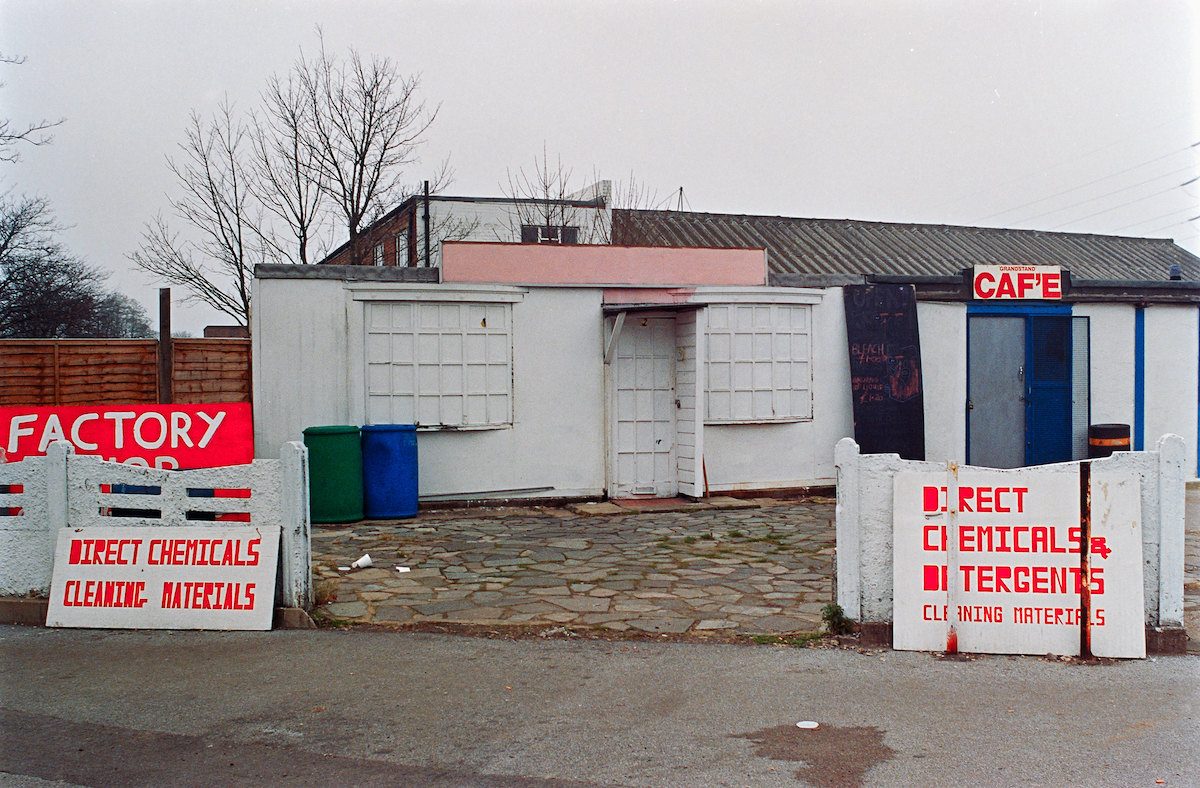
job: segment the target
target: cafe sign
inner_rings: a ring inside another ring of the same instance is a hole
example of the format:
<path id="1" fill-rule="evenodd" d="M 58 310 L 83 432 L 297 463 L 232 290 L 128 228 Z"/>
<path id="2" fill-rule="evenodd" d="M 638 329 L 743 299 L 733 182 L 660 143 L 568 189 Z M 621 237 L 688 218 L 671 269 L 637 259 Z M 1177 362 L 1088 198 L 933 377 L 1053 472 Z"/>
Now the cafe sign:
<path id="1" fill-rule="evenodd" d="M 973 267 L 972 292 L 974 300 L 993 301 L 1016 300 L 1059 300 L 1063 299 L 1061 266 L 1010 264 L 998 265 L 977 265 Z"/>

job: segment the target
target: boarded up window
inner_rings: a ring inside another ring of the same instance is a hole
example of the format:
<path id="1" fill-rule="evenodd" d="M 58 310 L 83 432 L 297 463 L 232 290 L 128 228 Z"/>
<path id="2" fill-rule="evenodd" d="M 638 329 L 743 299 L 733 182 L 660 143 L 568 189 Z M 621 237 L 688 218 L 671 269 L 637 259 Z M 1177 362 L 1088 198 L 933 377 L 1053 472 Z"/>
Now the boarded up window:
<path id="1" fill-rule="evenodd" d="M 370 423 L 415 424 L 419 426 L 478 427 L 509 425 L 512 421 L 511 304 L 472 303 L 378 302 L 366 304 L 367 415 Z"/>
<path id="2" fill-rule="evenodd" d="M 708 306 L 706 402 L 705 419 L 707 423 L 725 423 L 802 420 L 812 418 L 811 307 L 803 305 L 731 304 Z"/>

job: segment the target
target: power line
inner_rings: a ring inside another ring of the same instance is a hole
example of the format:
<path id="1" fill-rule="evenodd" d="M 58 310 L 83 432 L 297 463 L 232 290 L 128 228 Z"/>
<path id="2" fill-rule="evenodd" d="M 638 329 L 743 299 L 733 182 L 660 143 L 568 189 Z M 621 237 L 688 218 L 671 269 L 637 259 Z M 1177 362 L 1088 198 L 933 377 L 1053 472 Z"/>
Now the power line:
<path id="1" fill-rule="evenodd" d="M 1196 210 L 1196 205 L 1189 205 L 1186 207 L 1178 207 L 1173 211 L 1169 211 L 1149 218 L 1132 224 L 1127 224 L 1112 231 L 1119 233 L 1123 230 L 1127 230 L 1131 227 L 1139 227 L 1143 224 L 1149 224 L 1163 218 L 1170 216 L 1174 216 L 1178 213 L 1183 213 Z M 1164 225 L 1164 227 L 1175 227 L 1175 225 L 1188 221 L 1188 219 L 1183 219 L 1179 222 L 1174 222 Z M 1163 227 L 1161 227 L 1155 230 L 1145 230 L 1149 233 L 1155 233 Z"/>
<path id="2" fill-rule="evenodd" d="M 1077 186 L 1060 191 L 1046 197 L 1040 198 L 1009 209 L 992 214 L 976 221 L 975 223 L 984 222 L 999 216 L 1052 199 L 1059 196 L 1078 190 L 1157 162 L 1193 148 L 1200 146 L 1200 141 L 1191 144 L 1117 172 L 1102 177 Z"/>
<path id="3" fill-rule="evenodd" d="M 1043 217 L 1114 195 L 1152 182 L 1156 180 L 1183 172 L 1196 170 L 1196 164 L 1189 164 L 1170 172 L 1160 174 L 1139 182 L 1093 197 L 1082 200 L 1072 204 L 1041 213 L 1024 219 L 1016 220 L 1013 224 L 1024 224 Z M 1179 185 L 1182 186 L 1187 185 L 1191 180 Z M 1192 181 L 1197 180 L 1193 177 Z"/>
<path id="4" fill-rule="evenodd" d="M 1162 231 L 1176 226 L 1188 224 L 1189 223 L 1200 219 L 1200 214 L 1198 214 L 1183 220 L 1172 222 L 1152 229 L 1146 232 L 1154 233 Z"/>
<path id="5" fill-rule="evenodd" d="M 1169 192 L 1181 186 L 1181 184 L 1177 184 L 1167 188 L 1121 204 L 1068 221 L 1051 228 L 1051 230 L 1056 230 L 1062 227 L 1079 222 L 1123 208 Z M 1155 219 L 1151 219 L 1129 226 L 1136 226 L 1136 224 L 1142 224 Z"/>
<path id="6" fill-rule="evenodd" d="M 1152 132 L 1169 125 L 1182 118 L 1190 118 L 1190 113 L 1180 113 L 1157 124 L 1139 131 L 1131 132 L 1112 141 L 1065 161 L 1056 163 L 1047 170 L 1039 170 L 1043 173 L 1072 164 L 1101 151 L 1110 149 L 1133 137 L 1144 137 L 1147 132 Z M 1035 172 L 1017 176 L 1015 178 L 986 186 L 952 199 L 947 200 L 930 207 L 931 212 L 962 201 L 977 194 L 994 191 L 1000 188 L 1027 181 L 1031 175 L 1039 174 Z"/>

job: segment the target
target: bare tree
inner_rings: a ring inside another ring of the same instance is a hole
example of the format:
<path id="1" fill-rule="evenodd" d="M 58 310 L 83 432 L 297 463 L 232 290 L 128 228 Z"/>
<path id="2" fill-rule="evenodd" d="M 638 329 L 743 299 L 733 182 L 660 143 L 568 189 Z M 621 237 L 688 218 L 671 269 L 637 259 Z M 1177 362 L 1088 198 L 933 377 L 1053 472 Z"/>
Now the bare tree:
<path id="1" fill-rule="evenodd" d="M 251 133 L 246 123 L 237 118 L 229 103 L 223 103 L 214 117 L 206 121 L 194 112 L 180 148 L 181 158 L 167 160 L 183 195 L 170 201 L 175 217 L 189 228 L 189 236 L 182 238 L 161 215 L 144 228 L 140 248 L 129 257 L 137 266 L 163 280 L 182 286 L 188 290 L 185 300 L 203 302 L 245 326 L 249 324 L 253 265 L 279 259 L 281 250 L 264 228 L 262 209 L 256 198 L 250 161 Z"/>
<path id="2" fill-rule="evenodd" d="M 598 225 L 595 243 L 608 244 L 614 243 L 613 222 L 613 210 L 635 210 L 650 209 L 659 203 L 658 192 L 643 181 L 638 180 L 632 170 L 625 179 L 612 183 L 607 204 L 607 221 Z"/>
<path id="3" fill-rule="evenodd" d="M 560 155 L 551 160 L 544 144 L 541 158 L 534 157 L 532 171 L 521 167 L 515 172 L 507 170 L 507 184 L 502 187 L 504 194 L 515 203 L 510 219 L 512 237 L 520 238 L 522 227 L 544 228 L 546 234 L 564 227 L 577 227 L 580 233 L 579 243 L 592 243 L 593 223 L 590 219 L 581 223 L 578 211 L 570 205 L 573 189 L 573 169 L 564 167 Z"/>
<path id="4" fill-rule="evenodd" d="M 574 242 L 585 244 L 608 244 L 612 242 L 611 210 L 615 208 L 649 208 L 657 201 L 657 194 L 631 173 L 627 179 L 616 183 L 601 179 L 594 169 L 591 186 L 581 186 L 576 183 L 573 170 L 564 166 L 560 155 L 551 160 L 544 144 L 541 158 L 534 157 L 532 169 L 519 168 L 517 172 L 507 171 L 507 185 L 502 185 L 502 191 L 513 203 L 506 240 L 522 237 L 522 228 L 541 228 L 539 238 L 547 236 L 567 242 L 561 233 L 575 230 Z M 591 208 L 579 203 L 591 203 Z"/>
<path id="5" fill-rule="evenodd" d="M 308 59 L 303 50 L 289 73 L 271 78 L 261 95 L 262 107 L 246 116 L 238 116 L 226 102 L 208 121 L 193 113 L 178 159 L 167 160 L 180 192 L 170 200 L 171 217 L 159 216 L 144 227 L 140 246 L 129 258 L 145 271 L 186 289 L 190 300 L 203 302 L 248 326 L 253 265 L 267 262 L 308 263 L 325 250 L 335 215 L 345 222 L 356 263 L 363 263 L 360 230 L 402 192 L 401 181 L 435 115 L 417 96 L 418 77 L 402 77 L 390 59 L 361 57 L 354 49 L 340 59 L 327 54 L 322 38 L 317 55 Z"/>
<path id="6" fill-rule="evenodd" d="M 103 285 L 106 275 L 68 252 L 54 237 L 60 230 L 46 200 L 40 197 L 15 197 L 10 194 L 0 195 L 0 337 L 23 337 L 46 338 L 65 337 L 126 336 L 148 322 L 140 305 L 122 295 L 105 290 Z"/>
<path id="7" fill-rule="evenodd" d="M 155 338 L 157 334 L 143 306 L 131 297 L 117 292 L 110 292 L 97 303 L 86 335 L 93 337 L 130 338 Z"/>
<path id="8" fill-rule="evenodd" d="M 365 58 L 352 48 L 344 59 L 335 59 L 326 52 L 322 37 L 317 55 L 309 60 L 302 54 L 294 69 L 294 77 L 307 98 L 309 130 L 307 140 L 319 186 L 343 219 L 351 242 L 351 262 L 361 264 L 364 254 L 359 238 L 362 227 L 373 214 L 382 211 L 387 201 L 399 197 L 406 167 L 414 161 L 422 139 L 437 115 L 437 106 L 429 110 L 418 94 L 420 76 L 402 76 L 391 59 L 375 56 Z"/>
<path id="9" fill-rule="evenodd" d="M 431 215 L 429 252 L 427 256 L 423 244 L 416 252 L 417 265 L 427 267 L 440 267 L 441 242 L 470 239 L 477 234 L 482 225 L 481 219 L 476 215 L 458 215 L 452 210 L 447 210 L 443 215 Z"/>
<path id="10" fill-rule="evenodd" d="M 19 152 L 15 149 L 18 143 L 24 143 L 34 146 L 40 146 L 50 143 L 52 139 L 49 130 L 63 123 L 64 119 L 52 121 L 45 119 L 18 125 L 6 117 L 0 117 L 0 162 L 16 162 L 19 158 Z M 24 56 L 6 56 L 0 52 L 0 65 L 21 65 L 27 60 Z M 0 82 L 0 88 L 5 84 Z"/>
<path id="11" fill-rule="evenodd" d="M 257 177 L 257 194 L 264 207 L 287 227 L 294 245 L 294 260 L 302 265 L 310 263 L 310 246 L 319 239 L 324 217 L 324 194 L 319 182 L 316 147 L 311 144 L 312 118 L 313 109 L 305 92 L 293 73 L 286 77 L 272 76 L 263 95 L 263 112 L 254 118 L 252 138 L 255 170 Z"/>

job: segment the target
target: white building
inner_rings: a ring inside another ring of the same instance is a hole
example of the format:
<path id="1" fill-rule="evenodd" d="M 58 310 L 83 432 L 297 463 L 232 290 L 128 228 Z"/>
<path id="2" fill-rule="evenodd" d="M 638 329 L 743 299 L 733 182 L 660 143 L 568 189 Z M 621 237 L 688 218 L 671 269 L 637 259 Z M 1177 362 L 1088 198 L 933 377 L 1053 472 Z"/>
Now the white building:
<path id="1" fill-rule="evenodd" d="M 1188 280 L 1138 281 L 1103 279 L 1088 274 L 1082 252 L 1067 269 L 1073 277 L 1060 303 L 1011 302 L 999 307 L 970 300 L 961 273 L 945 274 L 943 259 L 914 263 L 897 253 L 890 269 L 878 270 L 864 254 L 814 262 L 801 274 L 775 259 L 780 243 L 771 239 L 757 248 L 684 248 L 689 228 L 649 212 L 613 212 L 613 233 L 628 238 L 634 219 L 660 248 L 447 242 L 440 269 L 263 266 L 256 271 L 253 335 L 256 450 L 264 457 L 309 426 L 328 424 L 417 423 L 421 498 L 546 498 L 720 493 L 833 485 L 836 440 L 854 433 L 843 287 L 869 279 L 914 284 L 923 380 L 925 457 L 987 464 L 984 454 L 1013 449 L 991 446 L 1014 434 L 1038 462 L 1053 450 L 1086 457 L 1088 423 L 1123 422 L 1134 426 L 1135 447 L 1170 431 L 1184 436 L 1196 464 L 1200 274 L 1198 261 L 1170 244 L 1039 233 L 1085 240 L 1093 256 L 1131 246 L 1144 257 L 1180 260 Z M 1041 362 L 1052 345 L 1069 385 L 1065 409 L 1031 429 L 1002 419 L 1025 419 L 1027 408 L 1001 409 L 986 423 L 973 405 L 1004 376 Z M 1061 263 L 978 241 L 931 245 L 960 268 L 986 263 Z M 922 247 L 915 226 L 885 225 L 912 256 Z M 987 368 L 979 363 L 986 343 L 1013 351 Z M 876 238 L 876 255 L 889 250 Z"/>

